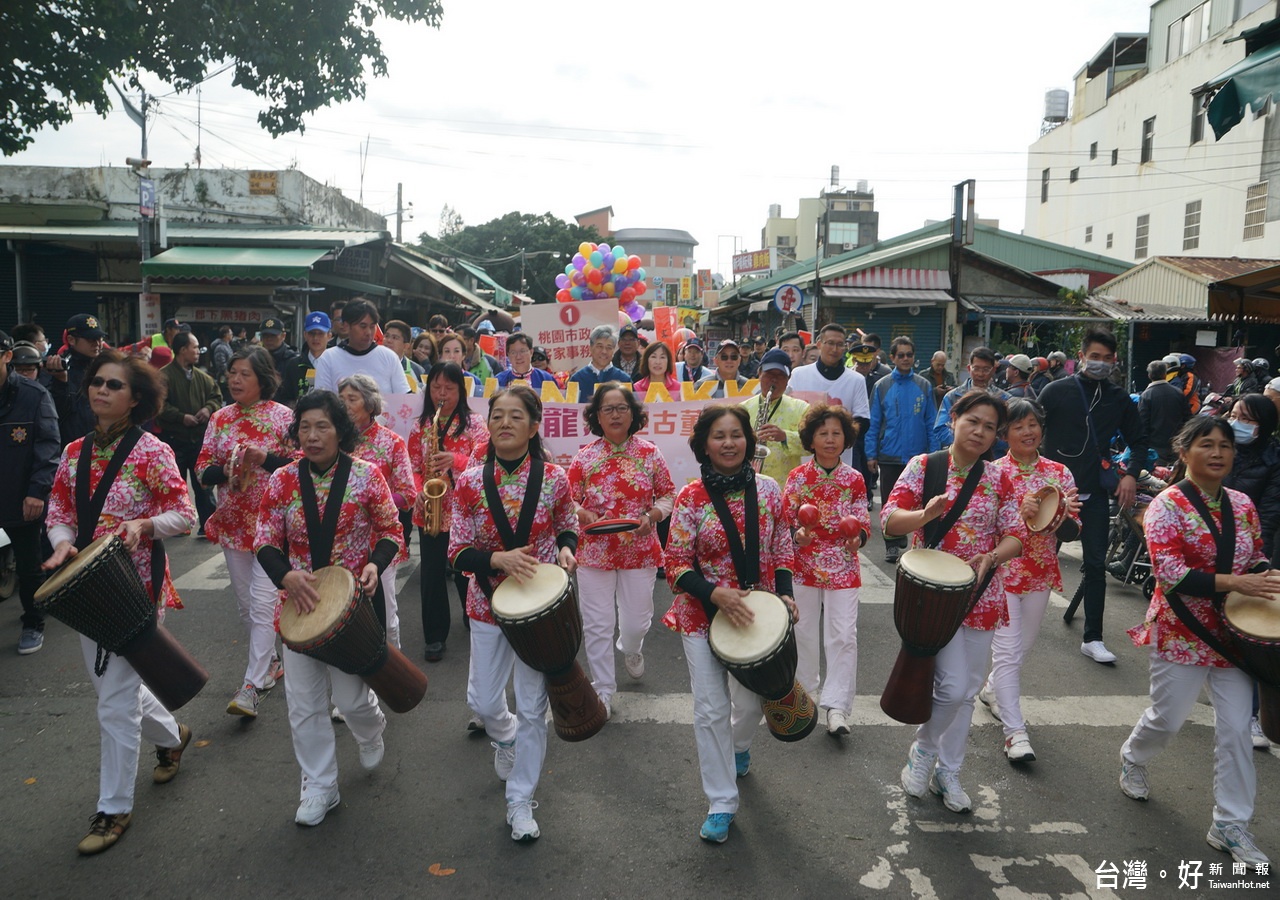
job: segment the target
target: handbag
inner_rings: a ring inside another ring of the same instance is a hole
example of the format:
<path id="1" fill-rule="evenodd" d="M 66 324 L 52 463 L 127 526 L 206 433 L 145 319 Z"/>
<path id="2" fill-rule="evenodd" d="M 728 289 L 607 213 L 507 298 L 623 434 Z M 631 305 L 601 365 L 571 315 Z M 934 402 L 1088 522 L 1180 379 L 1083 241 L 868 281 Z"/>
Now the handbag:
<path id="1" fill-rule="evenodd" d="M 1074 378 L 1080 393 L 1086 414 L 1089 432 L 1092 436 L 1099 460 L 1100 469 L 1099 476 L 1100 487 L 1109 495 L 1113 495 L 1118 488 L 1121 477 L 1110 457 L 1104 450 L 1099 442 L 1097 429 L 1093 421 L 1091 409 L 1079 378 Z"/>

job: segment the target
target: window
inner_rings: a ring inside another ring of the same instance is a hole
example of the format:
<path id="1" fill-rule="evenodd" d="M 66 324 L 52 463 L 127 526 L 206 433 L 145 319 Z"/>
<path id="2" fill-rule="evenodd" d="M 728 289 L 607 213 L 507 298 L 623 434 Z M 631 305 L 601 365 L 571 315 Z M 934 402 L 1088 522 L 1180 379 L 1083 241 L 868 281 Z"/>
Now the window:
<path id="1" fill-rule="evenodd" d="M 1197 92 L 1192 94 L 1192 112 L 1190 134 L 1190 144 L 1194 145 L 1204 140 L 1206 117 L 1204 106 L 1205 93 Z"/>
<path id="2" fill-rule="evenodd" d="M 1145 214 L 1137 217 L 1135 237 L 1135 244 L 1134 257 L 1137 259 L 1145 258 L 1148 254 L 1149 232 L 1149 214 Z"/>
<path id="3" fill-rule="evenodd" d="M 1069 176 L 1069 180 L 1072 184 L 1079 180 L 1079 167 L 1070 170 Z"/>
<path id="4" fill-rule="evenodd" d="M 859 225 L 855 222 L 831 222 L 828 228 L 828 243 L 840 246 L 846 244 L 857 245 Z"/>
<path id="5" fill-rule="evenodd" d="M 1238 20 L 1254 12 L 1266 4 L 1269 0 L 1235 0 L 1236 6 L 1236 12 L 1233 21 Z"/>
<path id="6" fill-rule="evenodd" d="M 1186 15 L 1170 24 L 1167 31 L 1166 62 L 1171 62 L 1188 53 L 1207 40 L 1210 34 L 1212 10 L 1212 0 L 1207 0 Z"/>
<path id="7" fill-rule="evenodd" d="M 1098 154 L 1098 142 L 1092 142 L 1090 146 L 1089 157 L 1090 161 L 1096 159 Z"/>
<path id="8" fill-rule="evenodd" d="M 1111 249 L 1113 247 L 1114 237 L 1114 233 L 1107 233 L 1105 245 L 1107 249 Z"/>
<path id="9" fill-rule="evenodd" d="M 1183 251 L 1197 249 L 1199 245 L 1201 214 L 1201 200 L 1186 203 L 1184 222 Z"/>
<path id="10" fill-rule="evenodd" d="M 1264 237 L 1268 194 L 1268 182 L 1264 181 L 1247 187 L 1243 236 L 1244 240 L 1258 239 Z"/>
<path id="11" fill-rule="evenodd" d="M 1144 164 L 1152 161 L 1154 140 L 1155 116 L 1144 121 L 1142 131 L 1142 143 L 1141 148 L 1140 163 Z"/>
<path id="12" fill-rule="evenodd" d="M 1086 226 L 1085 230 L 1084 241 L 1086 243 L 1091 243 L 1093 238 L 1093 226 Z"/>
<path id="13" fill-rule="evenodd" d="M 1113 149 L 1111 152 L 1111 165 L 1115 167 L 1118 163 L 1118 149 Z"/>
<path id="14" fill-rule="evenodd" d="M 781 235 L 776 238 L 776 247 L 791 247 L 791 237 L 787 235 Z"/>
<path id="15" fill-rule="evenodd" d="M 1050 169 L 1047 168 L 1042 171 L 1041 186 L 1041 203 L 1046 203 L 1048 200 L 1050 173 Z"/>

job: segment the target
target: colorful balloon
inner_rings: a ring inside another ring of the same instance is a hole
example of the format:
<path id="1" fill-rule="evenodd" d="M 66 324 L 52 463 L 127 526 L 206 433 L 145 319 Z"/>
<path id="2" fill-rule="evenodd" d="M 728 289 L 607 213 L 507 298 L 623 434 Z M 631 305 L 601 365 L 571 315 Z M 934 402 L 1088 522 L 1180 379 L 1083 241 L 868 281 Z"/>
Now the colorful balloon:
<path id="1" fill-rule="evenodd" d="M 596 245 L 583 241 L 578 248 L 578 254 L 584 257 L 588 256 L 595 246 Z"/>
<path id="2" fill-rule="evenodd" d="M 555 284 L 558 289 L 565 289 L 569 284 L 569 276 L 565 274 L 558 274 L 555 279 Z"/>
<path id="3" fill-rule="evenodd" d="M 603 259 L 603 255 L 597 250 L 590 253 L 589 260 L 592 266 L 597 268 L 601 266 Z"/>
<path id="4" fill-rule="evenodd" d="M 637 281 L 632 288 L 635 292 L 637 296 L 642 295 L 647 291 L 647 284 L 643 281 Z"/>
<path id="5" fill-rule="evenodd" d="M 628 269 L 633 270 L 639 269 L 641 265 L 640 256 L 632 255 L 627 258 L 627 265 Z"/>
<path id="6" fill-rule="evenodd" d="M 572 302 L 573 298 L 570 291 L 566 289 L 562 289 L 556 292 L 556 298 L 557 302 L 562 303 Z"/>

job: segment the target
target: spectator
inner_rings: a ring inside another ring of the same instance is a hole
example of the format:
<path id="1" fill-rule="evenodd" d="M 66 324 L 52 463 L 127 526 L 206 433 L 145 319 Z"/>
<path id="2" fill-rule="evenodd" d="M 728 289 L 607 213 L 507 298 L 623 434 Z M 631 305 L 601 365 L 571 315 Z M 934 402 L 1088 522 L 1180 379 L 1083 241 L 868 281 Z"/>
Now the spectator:
<path id="1" fill-rule="evenodd" d="M 933 387 L 935 400 L 935 405 L 940 404 L 946 393 L 952 388 L 956 386 L 955 376 L 946 368 L 948 360 L 947 354 L 940 350 L 934 353 L 932 357 L 929 371 L 927 377 Z"/>
<path id="2" fill-rule="evenodd" d="M 522 381 L 528 384 L 541 396 L 541 387 L 544 382 L 555 381 L 551 374 L 533 366 L 532 354 L 534 349 L 532 339 L 526 334 L 519 332 L 508 337 L 506 344 L 506 351 L 509 367 L 497 374 L 498 387 L 505 388 L 518 381 Z"/>
<path id="3" fill-rule="evenodd" d="M 349 301 L 345 299 L 338 299 L 331 306 L 329 314 L 332 325 L 332 335 L 328 346 L 333 347 L 349 338 L 349 327 L 347 322 L 343 317 L 343 310 Z"/>
<path id="4" fill-rule="evenodd" d="M 218 331 L 218 337 L 210 344 L 211 374 L 221 393 L 225 402 L 230 402 L 230 397 L 226 384 L 227 369 L 234 350 L 232 342 L 232 327 L 223 324 Z"/>
<path id="5" fill-rule="evenodd" d="M 758 377 L 766 349 L 766 343 L 763 335 L 756 335 L 752 342 L 752 352 L 744 359 L 740 368 L 740 373 L 749 379 Z M 788 370 L 791 365 L 788 358 Z"/>
<path id="6" fill-rule="evenodd" d="M 1011 397 L 1032 400 L 1036 399 L 1036 393 L 1030 383 L 1030 376 L 1036 367 L 1031 359 L 1023 354 L 1016 354 L 1008 358 L 1007 392 Z"/>
<path id="7" fill-rule="evenodd" d="M 977 347 L 970 353 L 969 378 L 945 396 L 939 410 L 932 432 L 929 450 L 934 451 L 950 446 L 952 442 L 951 415 L 951 407 L 966 393 L 974 389 L 987 391 L 1003 400 L 1009 399 L 1009 395 L 995 386 L 992 381 L 996 366 L 996 357 L 993 351 L 984 347 Z M 997 456 L 1002 455 L 1002 442 L 997 441 L 995 445 Z"/>
<path id="8" fill-rule="evenodd" d="M 164 321 L 161 332 L 152 336 L 149 343 L 153 349 L 157 347 L 164 346 L 172 348 L 172 342 L 175 335 L 183 331 L 190 332 L 190 325 L 180 322 L 175 318 L 171 318 Z"/>
<path id="9" fill-rule="evenodd" d="M 270 355 L 277 370 L 278 375 L 283 378 L 287 363 L 297 355 L 293 349 L 287 344 L 284 335 L 285 326 L 282 320 L 276 317 L 269 317 L 264 319 L 260 328 L 261 345 Z"/>
<path id="10" fill-rule="evenodd" d="M 436 340 L 432 333 L 428 330 L 419 333 L 414 339 L 411 352 L 414 360 L 428 373 L 435 363 L 438 355 Z"/>
<path id="11" fill-rule="evenodd" d="M 392 320 L 385 324 L 383 345 L 396 354 L 403 368 L 407 386 L 409 393 L 418 393 L 425 377 L 425 370 L 409 356 L 412 338 L 412 331 L 409 325 L 401 320 Z"/>
<path id="12" fill-rule="evenodd" d="M 13 355 L 9 368 L 18 374 L 32 381 L 39 383 L 44 386 L 40 379 L 47 374 L 41 365 L 41 354 L 33 344 L 24 341 L 15 343 L 13 349 Z"/>
<path id="13" fill-rule="evenodd" d="M 1178 460 L 1172 446 L 1173 439 L 1191 414 L 1185 397 L 1173 383 L 1167 380 L 1167 363 L 1163 360 L 1155 360 L 1148 364 L 1147 373 L 1150 383 L 1139 398 L 1139 412 L 1143 427 L 1147 434 L 1149 447 L 1155 451 L 1158 462 L 1164 465 L 1172 465 Z"/>
<path id="14" fill-rule="evenodd" d="M 14 343 L 15 351 L 22 345 L 33 347 L 37 355 L 37 369 L 36 374 L 28 376 L 47 389 L 51 389 L 52 374 L 41 365 L 49 352 L 49 345 L 42 327 L 35 323 L 23 323 L 15 326 L 10 336 Z"/>
<path id="15" fill-rule="evenodd" d="M 214 510 L 213 498 L 208 488 L 200 482 L 196 467 L 196 461 L 201 449 L 210 416 L 223 406 L 221 393 L 211 376 L 196 365 L 200 348 L 195 336 L 189 332 L 179 332 L 173 336 L 169 349 L 174 353 L 173 361 L 160 370 L 168 388 L 157 420 L 162 429 L 161 438 L 171 447 L 182 478 L 191 482 L 198 519 L 200 536 L 204 535 L 205 525 Z"/>
<path id="16" fill-rule="evenodd" d="M 861 374 L 844 366 L 845 342 L 845 328 L 830 322 L 818 332 L 816 345 L 820 355 L 817 361 L 792 370 L 789 386 L 793 393 L 815 392 L 824 395 L 830 405 L 841 405 L 848 411 L 858 425 L 858 431 L 863 434 L 869 424 L 869 410 L 866 380 Z M 844 460 L 861 472 L 865 467 L 865 457 L 861 448 L 855 445 L 845 451 Z"/>
<path id="17" fill-rule="evenodd" d="M 863 344 L 854 344 L 848 354 L 849 366 L 862 375 L 866 383 L 868 395 L 880 379 L 891 373 L 892 369 L 882 363 L 875 347 Z"/>
<path id="18" fill-rule="evenodd" d="M 748 380 L 739 373 L 742 355 L 741 347 L 731 339 L 726 339 L 720 343 L 716 353 L 716 370 L 695 383 L 696 388 L 713 382 L 716 386 L 711 396 L 720 400 L 726 396 L 726 383 L 733 382 L 741 389 Z"/>
<path id="19" fill-rule="evenodd" d="M 304 351 L 288 362 L 280 386 L 273 399 L 277 402 L 292 408 L 299 398 L 309 392 L 314 387 L 319 357 L 328 349 L 333 325 L 328 315 L 320 311 L 308 313 L 304 321 Z"/>
<path id="20" fill-rule="evenodd" d="M 1067 360 L 1067 355 L 1061 351 L 1053 351 L 1046 357 L 1048 364 L 1048 374 L 1051 381 L 1056 381 L 1067 376 L 1065 365 Z"/>
<path id="21" fill-rule="evenodd" d="M 1037 396 L 1053 379 L 1050 377 L 1048 360 L 1044 357 L 1036 357 L 1032 360 L 1035 365 L 1035 370 L 1031 379 L 1031 387 Z"/>
<path id="22" fill-rule="evenodd" d="M 815 363 L 819 360 L 821 353 L 816 344 L 812 344 L 805 347 L 803 354 L 803 365 L 811 365 Z"/>
<path id="23" fill-rule="evenodd" d="M 1235 436 L 1236 451 L 1230 475 L 1223 480 L 1223 485 L 1245 493 L 1254 503 L 1259 515 L 1264 555 L 1269 559 L 1273 558 L 1280 543 L 1276 541 L 1276 531 L 1280 523 L 1280 445 L 1274 435 L 1279 418 L 1272 403 L 1260 395 L 1252 394 L 1242 398 L 1234 404 L 1228 418 Z"/>
<path id="24" fill-rule="evenodd" d="M 467 370 L 465 365 L 466 353 L 465 341 L 458 333 L 448 333 L 439 345 L 439 363 L 455 363 L 463 372 L 471 389 L 471 396 L 481 396 L 483 392 L 483 386 L 478 377 Z"/>
<path id="25" fill-rule="evenodd" d="M 643 396 L 652 384 L 662 384 L 674 400 L 680 396 L 680 381 L 676 374 L 673 356 L 669 347 L 660 341 L 655 340 L 645 350 L 641 358 L 640 370 L 643 376 L 634 383 L 634 391 Z"/>
<path id="26" fill-rule="evenodd" d="M 1254 370 L 1253 363 L 1247 359 L 1241 358 L 1234 361 L 1236 369 L 1236 379 L 1223 393 L 1227 396 L 1238 398 L 1250 393 L 1261 393 L 1261 388 L 1253 374 Z"/>
<path id="27" fill-rule="evenodd" d="M 601 325 L 594 328 L 590 334 L 591 362 L 574 373 L 569 380 L 579 385 L 578 402 L 589 402 L 597 384 L 614 381 L 625 384 L 631 383 L 627 374 L 612 364 L 612 360 L 617 344 L 614 328 L 607 325 Z"/>
<path id="28" fill-rule="evenodd" d="M 478 331 L 470 325 L 462 325 L 455 331 L 463 340 L 466 353 L 464 367 L 468 371 L 477 377 L 482 384 L 495 375 L 501 368 L 495 359 L 484 352 L 478 344 Z"/>
<path id="29" fill-rule="evenodd" d="M 710 370 L 703 365 L 704 359 L 704 352 L 701 340 L 695 337 L 688 340 L 681 349 L 683 361 L 678 368 L 678 377 L 681 382 L 690 382 L 695 383 L 707 375 Z"/>
<path id="30" fill-rule="evenodd" d="M 549 374 L 554 374 L 550 366 L 548 353 L 544 348 L 534 346 L 531 358 L 533 366 Z"/>
<path id="31" fill-rule="evenodd" d="M 384 396 L 407 393 L 404 371 L 396 354 L 373 341 L 378 319 L 378 310 L 368 299 L 358 298 L 347 303 L 342 310 L 348 335 L 347 340 L 340 342 L 333 352 L 325 352 L 317 362 L 314 388 L 336 393 L 338 382 L 346 376 L 360 373 L 370 375 L 375 381 Z"/>
<path id="32" fill-rule="evenodd" d="M 97 318 L 88 314 L 78 314 L 69 319 L 65 329 L 68 353 L 64 356 L 50 354 L 45 360 L 45 367 L 52 375 L 50 390 L 58 415 L 63 446 L 93 431 L 96 423 L 96 417 L 82 388 L 85 371 L 102 350 L 105 333 L 99 326 Z"/>
<path id="33" fill-rule="evenodd" d="M 614 366 L 629 375 L 629 381 L 634 381 L 644 375 L 640 364 L 641 356 L 638 331 L 634 324 L 626 324 L 619 330 L 618 343 L 618 348 L 613 357 L 612 361 Z"/>
<path id="34" fill-rule="evenodd" d="M 787 353 L 790 360 L 790 366 L 792 373 L 801 366 L 806 364 L 805 355 L 805 343 L 800 333 L 792 331 L 781 334 L 778 340 L 778 348 Z"/>
<path id="35" fill-rule="evenodd" d="M 444 315 L 436 314 L 430 317 L 428 324 L 428 330 L 438 343 L 450 330 L 449 324 L 447 319 Z"/>

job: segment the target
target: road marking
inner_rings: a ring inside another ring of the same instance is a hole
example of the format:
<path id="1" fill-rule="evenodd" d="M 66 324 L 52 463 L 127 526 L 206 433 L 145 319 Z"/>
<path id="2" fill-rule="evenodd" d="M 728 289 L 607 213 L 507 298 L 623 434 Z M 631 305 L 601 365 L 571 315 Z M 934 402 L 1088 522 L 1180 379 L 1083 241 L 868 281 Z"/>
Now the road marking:
<path id="1" fill-rule="evenodd" d="M 219 591 L 228 589 L 231 585 L 224 555 L 219 552 L 174 580 L 174 586 L 179 591 Z"/>

